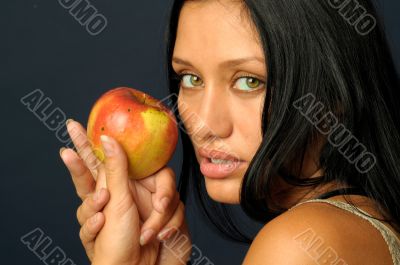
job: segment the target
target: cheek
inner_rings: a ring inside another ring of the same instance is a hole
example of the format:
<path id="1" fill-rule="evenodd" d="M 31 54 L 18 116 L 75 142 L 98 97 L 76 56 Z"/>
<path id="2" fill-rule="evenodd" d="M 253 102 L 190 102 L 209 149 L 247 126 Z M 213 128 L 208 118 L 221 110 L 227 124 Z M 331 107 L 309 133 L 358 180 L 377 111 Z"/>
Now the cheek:
<path id="1" fill-rule="evenodd" d="M 249 162 L 252 160 L 260 145 L 262 141 L 261 119 L 262 115 L 262 108 L 255 105 L 248 104 L 248 105 L 236 109 L 237 115 L 235 115 L 235 122 L 234 131 L 236 131 L 234 143 L 235 143 L 237 150 L 241 150 L 242 156 L 243 159 Z"/>
<path id="2" fill-rule="evenodd" d="M 262 115 L 262 103 L 264 102 L 259 99 L 255 99 L 251 102 L 247 102 L 247 104 L 237 104 L 237 108 L 234 109 L 234 113 L 233 117 L 235 117 L 235 126 L 240 133 L 243 140 L 243 145 L 247 145 L 252 147 L 257 146 L 261 143 L 262 137 L 261 123 Z"/>
<path id="3" fill-rule="evenodd" d="M 243 136 L 246 138 L 246 142 L 260 142 L 262 134 L 261 127 L 261 119 L 260 115 L 253 114 L 250 116 L 244 116 L 242 120 L 239 122 L 237 122 L 239 130 L 241 131 Z"/>

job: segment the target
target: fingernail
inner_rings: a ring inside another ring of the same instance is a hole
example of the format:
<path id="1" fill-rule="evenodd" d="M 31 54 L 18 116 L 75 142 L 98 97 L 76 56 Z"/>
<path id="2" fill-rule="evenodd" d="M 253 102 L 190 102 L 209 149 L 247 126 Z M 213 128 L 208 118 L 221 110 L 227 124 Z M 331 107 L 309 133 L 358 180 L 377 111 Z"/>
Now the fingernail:
<path id="1" fill-rule="evenodd" d="M 146 230 L 141 234 L 140 239 L 140 245 L 142 246 L 146 244 L 152 236 L 153 236 L 154 232 L 152 229 L 148 229 Z"/>
<path id="2" fill-rule="evenodd" d="M 75 120 L 71 119 L 67 119 L 65 123 L 67 125 L 71 122 Z"/>
<path id="3" fill-rule="evenodd" d="M 172 228 L 168 228 L 164 229 L 159 233 L 157 237 L 159 241 L 163 241 L 168 239 L 171 235 L 174 229 Z"/>
<path id="4" fill-rule="evenodd" d="M 62 152 L 67 149 L 65 147 L 61 147 L 59 151 L 60 156 L 62 156 Z"/>
<path id="5" fill-rule="evenodd" d="M 163 197 L 165 198 L 162 198 L 160 202 L 163 210 L 164 211 L 166 210 L 169 204 L 170 200 L 168 197 Z"/>
<path id="6" fill-rule="evenodd" d="M 103 148 L 106 155 L 107 156 L 112 156 L 114 153 L 113 143 L 112 143 L 110 138 L 109 137 L 105 135 L 101 135 L 100 137 L 101 139 Z"/>
<path id="7" fill-rule="evenodd" d="M 99 213 L 96 213 L 91 219 L 91 223 L 93 224 L 97 223 L 99 215 Z"/>

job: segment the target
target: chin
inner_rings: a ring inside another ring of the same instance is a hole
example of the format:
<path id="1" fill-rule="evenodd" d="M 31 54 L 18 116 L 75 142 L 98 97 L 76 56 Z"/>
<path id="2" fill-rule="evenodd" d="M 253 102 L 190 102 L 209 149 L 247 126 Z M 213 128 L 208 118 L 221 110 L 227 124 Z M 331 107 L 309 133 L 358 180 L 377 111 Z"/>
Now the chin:
<path id="1" fill-rule="evenodd" d="M 233 204 L 239 204 L 239 198 L 241 183 L 242 179 L 235 178 L 229 179 L 230 178 L 218 179 L 213 179 L 205 177 L 205 184 L 208 195 L 215 201 L 222 203 Z"/>

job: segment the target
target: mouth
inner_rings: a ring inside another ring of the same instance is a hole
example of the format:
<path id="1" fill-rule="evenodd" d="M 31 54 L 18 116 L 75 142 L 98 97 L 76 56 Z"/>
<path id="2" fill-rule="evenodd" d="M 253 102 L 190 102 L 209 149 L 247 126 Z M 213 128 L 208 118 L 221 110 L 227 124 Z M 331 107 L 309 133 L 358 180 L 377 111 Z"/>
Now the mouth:
<path id="1" fill-rule="evenodd" d="M 211 150 L 203 148 L 199 148 L 199 154 L 202 158 L 206 158 L 210 162 L 218 164 L 228 163 L 237 162 L 245 162 L 242 160 L 236 155 L 217 150 Z"/>
<path id="2" fill-rule="evenodd" d="M 238 160 L 223 159 L 208 157 L 201 157 L 200 163 L 209 163 L 217 165 L 226 166 L 233 165 L 231 164 L 242 162 L 244 161 Z"/>
<path id="3" fill-rule="evenodd" d="M 199 149 L 199 154 L 201 158 L 200 161 L 200 169 L 204 176 L 211 178 L 224 178 L 229 176 L 235 172 L 239 168 L 245 164 L 245 161 L 232 154 L 231 154 L 217 150 L 209 150 L 202 148 Z"/>

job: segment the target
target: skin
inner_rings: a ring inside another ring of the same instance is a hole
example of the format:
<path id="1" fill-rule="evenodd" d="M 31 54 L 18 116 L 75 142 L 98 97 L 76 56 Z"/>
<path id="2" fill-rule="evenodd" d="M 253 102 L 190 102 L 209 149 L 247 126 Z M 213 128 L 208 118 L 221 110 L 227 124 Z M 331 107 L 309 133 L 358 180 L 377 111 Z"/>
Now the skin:
<path id="1" fill-rule="evenodd" d="M 179 107 L 180 113 L 195 148 L 196 155 L 199 161 L 198 147 L 203 147 L 226 151 L 245 161 L 246 166 L 228 178 L 220 180 L 212 179 L 205 176 L 205 182 L 208 194 L 215 200 L 230 203 L 238 203 L 239 189 L 244 172 L 262 140 L 261 129 L 261 121 L 262 105 L 266 92 L 264 82 L 258 86 L 257 91 L 249 92 L 245 91 L 250 86 L 238 84 L 237 79 L 247 74 L 255 75 L 261 81 L 266 82 L 266 69 L 264 55 L 255 34 L 248 34 L 252 32 L 251 26 L 246 19 L 240 17 L 240 9 L 229 6 L 225 6 L 210 0 L 203 3 L 195 1 L 186 3 L 181 12 L 178 26 L 177 37 L 173 55 L 172 66 L 177 74 L 189 73 L 192 75 L 185 78 L 196 76 L 202 84 L 192 88 L 184 87 L 191 83 L 186 82 L 181 86 L 179 97 Z M 225 65 L 227 61 L 246 58 L 258 58 L 251 59 L 239 64 Z M 199 119 L 206 125 L 200 131 Z M 198 119 L 189 118 L 194 112 Z M 210 137 L 218 137 L 210 143 Z M 181 59 L 191 64 L 192 66 L 185 64 Z"/>
<path id="2" fill-rule="evenodd" d="M 67 120 L 67 127 L 68 131 L 77 151 L 61 148 L 60 155 L 70 173 L 78 195 L 83 201 L 77 211 L 77 218 L 81 226 L 79 235 L 91 263 L 97 265 L 106 264 L 110 265 L 139 264 L 147 265 L 180 264 L 180 260 L 188 257 L 190 252 L 177 256 L 173 253 L 181 253 L 177 248 L 190 249 L 191 245 L 190 238 L 184 218 L 184 207 L 176 191 L 175 176 L 173 170 L 166 167 L 160 170 L 153 175 L 141 180 L 133 180 L 128 177 L 127 158 L 121 146 L 113 138 L 109 137 L 102 139 L 102 144 L 106 157 L 104 163 L 99 163 L 91 149 L 86 130 L 77 121 Z M 184 237 L 188 240 L 182 245 L 172 246 L 168 244 L 175 236 Z M 146 236 L 149 230 L 154 231 L 150 236 Z M 165 205 L 164 197 L 169 200 Z"/>
<path id="3" fill-rule="evenodd" d="M 216 149 L 234 153 L 241 159 L 246 161 L 246 167 L 223 179 L 214 179 L 204 176 L 208 194 L 215 200 L 224 203 L 238 203 L 240 186 L 246 169 L 261 142 L 261 117 L 266 88 L 245 92 L 250 86 L 237 86 L 236 80 L 244 74 L 258 77 L 260 81 L 265 82 L 267 72 L 264 53 L 256 31 L 240 2 L 228 1 L 189 1 L 184 4 L 180 14 L 172 63 L 174 71 L 179 75 L 183 75 L 179 96 L 180 114 L 190 136 L 196 153 L 196 158 L 200 161 L 198 149 L 206 144 L 208 149 Z M 322 203 L 302 205 L 266 224 L 254 240 L 243 264 L 312 264 L 316 261 L 292 238 L 310 228 L 324 240 L 324 244 L 333 248 L 339 257 L 349 264 L 391 264 L 391 258 L 386 244 L 381 235 L 372 225 L 358 217 L 333 206 Z M 283 197 L 276 196 L 283 206 L 289 207 L 300 201 L 311 198 L 340 186 L 336 182 L 313 190 L 298 188 L 288 189 L 282 182 L 276 188 L 276 193 L 285 190 L 289 192 Z M 313 177 L 323 174 L 316 163 L 320 145 L 314 145 L 313 149 L 307 151 L 302 177 Z M 373 202 L 365 197 L 351 195 L 347 197 L 357 206 L 374 216 L 382 218 Z M 262 59 L 248 61 L 239 65 L 231 66 L 223 64 L 227 61 L 248 57 Z M 337 196 L 330 199 L 345 201 L 344 196 Z M 322 260 L 317 260 L 317 264 L 332 264 Z M 189 118 L 195 113 L 198 119 Z M 190 128 L 203 128 L 198 131 Z"/>
<path id="4" fill-rule="evenodd" d="M 186 1 L 180 14 L 172 65 L 176 73 L 186 77 L 182 80 L 179 96 L 179 111 L 200 162 L 199 148 L 206 145 L 210 149 L 222 150 L 234 154 L 245 162 L 245 167 L 222 179 L 217 180 L 204 176 L 208 194 L 216 201 L 234 204 L 239 202 L 240 185 L 247 167 L 261 142 L 261 117 L 266 88 L 261 85 L 259 89 L 249 92 L 239 90 L 248 87 L 237 81 L 244 75 L 252 75 L 262 83 L 267 79 L 265 58 L 255 29 L 239 1 L 222 0 L 218 1 Z M 165 212 L 159 210 L 158 200 L 166 194 L 171 198 L 175 198 L 176 191 L 171 181 L 174 177 L 170 170 L 148 179 L 160 184 L 151 187 L 146 183 L 136 182 L 128 185 L 125 169 L 126 158 L 115 142 L 116 155 L 106 162 L 104 177 L 89 174 L 86 166 L 71 149 L 64 150 L 61 155 L 71 173 L 78 193 L 84 201 L 77 214 L 82 226 L 81 239 L 93 264 L 151 264 L 152 260 L 158 259 L 158 264 L 183 264 L 170 256 L 162 260 L 156 250 L 151 251 L 155 243 L 149 239 L 147 250 L 138 246 L 139 229 L 138 218 L 146 222 L 141 226 L 152 227 L 157 231 L 174 223 L 188 236 L 178 198 Z M 253 241 L 243 263 L 247 265 L 270 264 L 335 264 L 312 255 L 315 249 L 304 249 L 297 238 L 306 231 L 312 231 L 313 239 L 318 238 L 323 242 L 323 250 L 330 249 L 346 264 L 392 264 L 387 246 L 381 235 L 370 223 L 351 213 L 325 203 L 306 203 L 282 214 L 264 226 Z M 298 202 L 315 197 L 325 192 L 341 186 L 335 182 L 312 190 L 301 188 L 290 188 L 279 182 L 274 189 L 274 195 L 284 207 L 290 207 Z M 302 177 L 314 177 L 324 173 L 317 167 L 319 144 L 306 152 Z M 373 201 L 362 196 L 350 195 L 347 200 L 376 218 L 382 218 Z M 260 58 L 232 66 L 223 62 L 245 57 Z M 107 188 L 95 203 L 89 199 L 99 187 L 104 187 L 107 182 Z M 137 195 L 129 186 L 141 187 L 145 188 Z M 344 196 L 334 196 L 331 200 L 345 201 Z M 90 223 L 96 213 L 100 216 L 96 222 Z M 127 234 L 129 240 L 116 239 Z M 80 126 L 76 123 L 69 123 L 69 132 L 72 126 Z M 127 218 L 121 222 L 121 210 Z M 150 200 L 147 194 L 151 193 L 156 197 Z M 153 212 L 158 212 L 157 218 L 151 218 Z M 118 203 L 119 194 L 125 194 Z M 119 244 L 114 250 L 112 244 Z M 74 143 L 80 147 L 83 143 Z M 283 197 L 281 191 L 287 191 Z"/>

